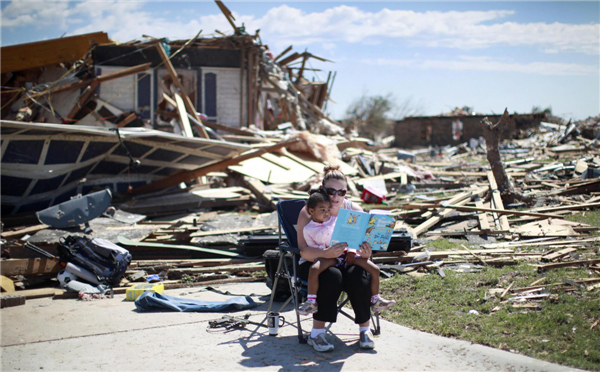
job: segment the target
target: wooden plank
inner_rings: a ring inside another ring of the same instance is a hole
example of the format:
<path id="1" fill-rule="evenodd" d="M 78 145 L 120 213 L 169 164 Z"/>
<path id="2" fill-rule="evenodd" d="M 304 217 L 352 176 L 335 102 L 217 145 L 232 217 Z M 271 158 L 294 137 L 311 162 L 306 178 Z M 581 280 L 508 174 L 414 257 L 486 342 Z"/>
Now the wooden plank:
<path id="1" fill-rule="evenodd" d="M 85 90 L 80 97 L 78 101 L 69 113 L 66 118 L 69 119 L 73 119 L 75 116 L 79 111 L 86 103 L 91 96 L 95 93 L 97 86 L 98 88 L 99 82 L 95 79 Z"/>
<path id="2" fill-rule="evenodd" d="M 265 270 L 265 264 L 261 262 L 259 263 L 250 264 L 242 265 L 236 265 L 216 266 L 210 267 L 188 268 L 173 268 L 169 269 L 169 273 L 175 272 L 185 274 L 199 274 L 203 273 L 224 272 L 246 271 L 253 272 L 258 271 Z"/>
<path id="3" fill-rule="evenodd" d="M 101 83 L 124 77 L 130 75 L 135 74 L 146 71 L 150 68 L 151 62 L 142 64 L 136 66 L 130 67 L 104 75 L 102 75 L 94 79 L 89 79 L 77 82 L 56 87 L 37 93 L 28 96 L 32 98 L 37 98 L 47 94 L 54 94 L 62 92 L 80 88 L 85 87 L 91 84 L 95 81 Z"/>
<path id="4" fill-rule="evenodd" d="M 247 127 L 250 127 L 254 122 L 254 109 L 253 111 L 254 103 L 255 88 L 254 75 L 254 69 L 255 53 L 251 48 L 248 52 L 247 69 L 247 83 L 246 85 L 248 93 L 247 96 Z"/>
<path id="5" fill-rule="evenodd" d="M 179 93 L 182 98 L 187 112 L 199 122 L 202 123 L 201 119 L 197 114 L 196 110 L 189 97 L 186 93 L 184 88 L 179 78 L 177 73 L 174 68 L 161 43 L 157 42 L 155 45 L 158 52 L 160 56 L 163 61 L 165 67 L 171 77 L 173 84 L 179 89 Z M 202 138 L 206 138 L 210 138 L 203 127 L 198 127 Z"/>
<path id="6" fill-rule="evenodd" d="M 2 291 L 5 292 L 14 292 L 15 290 L 14 282 L 10 279 L 4 275 L 0 275 L 0 286 Z"/>
<path id="7" fill-rule="evenodd" d="M 223 13 L 225 17 L 232 27 L 235 34 L 238 34 L 238 30 L 234 22 L 233 22 L 235 19 L 229 9 L 219 0 L 215 0 L 215 1 L 217 5 Z"/>
<path id="8" fill-rule="evenodd" d="M 454 209 L 450 208 L 446 208 L 439 211 L 438 215 L 430 217 L 429 219 L 422 223 L 413 230 L 414 237 L 417 237 L 435 225 L 454 211 Z M 456 206 L 460 206 L 466 204 L 470 201 L 470 197 L 474 195 L 478 195 L 480 196 L 487 191 L 487 187 L 484 187 L 472 192 L 468 192 L 457 195 L 449 200 L 448 203 Z"/>
<path id="9" fill-rule="evenodd" d="M 294 53 L 280 61 L 277 63 L 281 66 L 284 66 L 292 62 L 301 57 L 302 57 L 302 54 L 295 52 Z"/>
<path id="10" fill-rule="evenodd" d="M 262 262 L 262 259 L 235 259 L 217 258 L 215 259 L 166 259 L 144 260 L 133 260 L 127 270 L 126 273 L 137 271 L 137 270 L 151 267 L 156 268 L 196 267 L 203 267 L 220 266 L 250 263 Z"/>
<path id="11" fill-rule="evenodd" d="M 494 243 L 482 245 L 482 247 L 489 248 L 511 247 L 534 246 L 551 246 L 568 245 L 586 243 L 599 241 L 600 237 L 596 238 L 592 238 L 579 240 L 556 240 L 554 239 L 541 241 L 531 242 L 510 242 Z"/>
<path id="12" fill-rule="evenodd" d="M 511 210 L 500 209 L 490 208 L 484 208 L 472 207 L 448 204 L 443 204 L 446 208 L 450 208 L 461 211 L 491 212 L 500 214 L 504 215 L 511 214 L 518 215 L 533 216 L 547 218 L 564 218 L 560 215 L 538 213 L 525 211 Z"/>
<path id="13" fill-rule="evenodd" d="M 488 216 L 487 212 L 482 212 L 477 215 L 480 226 L 480 230 L 483 231 L 487 231 L 491 230 L 489 223 Z M 483 203 L 480 197 L 475 198 L 475 204 L 477 208 L 483 208 Z"/>
<path id="14" fill-rule="evenodd" d="M 487 266 L 487 265 L 486 261 L 482 259 L 482 258 L 478 256 L 470 250 L 463 244 L 461 244 L 461 248 L 462 247 L 479 261 L 483 264 Z"/>
<path id="15" fill-rule="evenodd" d="M 293 46 L 294 45 L 291 45 L 288 47 L 282 52 L 277 56 L 275 57 L 274 61 L 276 61 L 282 57 L 287 53 L 292 50 Z"/>
<path id="16" fill-rule="evenodd" d="M 509 286 L 509 287 L 505 288 L 507 289 L 503 291 L 500 297 L 500 300 L 502 300 L 504 296 L 508 293 L 513 286 L 515 282 L 513 281 Z"/>
<path id="17" fill-rule="evenodd" d="M 56 288 L 42 288 L 38 289 L 21 290 L 17 291 L 8 293 L 5 295 L 20 295 L 25 296 L 26 299 L 31 299 L 47 297 L 52 297 L 56 295 L 60 295 L 66 292 L 65 290 Z"/>
<path id="18" fill-rule="evenodd" d="M 542 265 L 538 265 L 537 267 L 538 271 L 543 271 L 557 268 L 573 266 L 585 266 L 600 263 L 600 259 L 593 259 L 591 260 L 587 260 L 573 261 L 567 262 L 557 263 Z"/>
<path id="19" fill-rule="evenodd" d="M 554 207 L 538 208 L 537 211 L 540 212 L 555 211 L 572 210 L 576 210 L 590 208 L 595 208 L 600 207 L 600 202 L 596 202 L 598 203 L 588 203 L 564 206 Z"/>
<path id="20" fill-rule="evenodd" d="M 207 174 L 211 172 L 225 169 L 231 165 L 237 164 L 245 160 L 259 156 L 265 153 L 274 151 L 282 147 L 288 146 L 299 141 L 298 137 L 287 141 L 284 141 L 272 146 L 263 148 L 255 151 L 224 160 L 214 164 L 198 168 L 194 170 L 182 172 L 138 188 L 132 190 L 132 195 L 137 195 L 161 190 L 180 184 L 178 183 L 189 181 Z"/>
<path id="21" fill-rule="evenodd" d="M 455 204 L 462 201 L 467 198 L 469 198 L 472 196 L 471 191 L 466 191 L 468 192 L 459 193 L 453 196 L 453 197 L 446 201 L 446 203 L 453 204 Z M 434 214 L 433 212 L 429 211 L 422 214 L 421 218 L 429 218 L 435 215 Z"/>
<path id="22" fill-rule="evenodd" d="M 273 225 L 271 226 L 259 226 L 243 228 L 233 229 L 216 230 L 210 231 L 203 231 L 190 234 L 190 237 L 202 237 L 207 236 L 227 234 L 243 232 L 261 231 L 262 230 L 277 229 L 278 225 Z"/>
<path id="23" fill-rule="evenodd" d="M 492 192 L 492 200 L 494 205 L 494 209 L 499 209 L 503 210 L 504 208 L 500 193 L 495 179 L 492 170 L 486 173 L 490 185 L 490 189 Z M 507 216 L 501 215 L 498 220 L 500 230 L 510 230 L 510 225 L 508 222 Z"/>
<path id="24" fill-rule="evenodd" d="M 184 245 L 177 245 L 157 243 L 147 243 L 143 242 L 133 241 L 122 236 L 118 236 L 118 242 L 125 246 L 139 247 L 165 249 L 177 249 L 184 250 L 195 251 L 230 257 L 237 257 L 244 258 L 245 256 L 237 253 L 218 249 L 205 248 L 196 246 Z"/>
<path id="25" fill-rule="evenodd" d="M 75 61 L 84 57 L 92 45 L 97 44 L 106 44 L 110 42 L 108 35 L 104 32 L 96 32 L 87 34 L 48 40 L 3 47 L 0 50 L 2 56 L 2 60 L 0 68 L 0 73 L 4 73 L 42 67 L 63 62 Z"/>
<path id="26" fill-rule="evenodd" d="M 430 171 L 433 175 L 440 176 L 465 177 L 487 177 L 487 172 L 483 172 L 453 171 L 442 171 L 432 170 Z M 518 177 L 523 177 L 528 174 L 525 172 L 515 172 L 510 174 L 511 176 Z"/>
<path id="27" fill-rule="evenodd" d="M 496 249 L 492 250 L 480 249 L 478 250 L 470 250 L 470 252 L 465 250 L 441 251 L 434 251 L 430 252 L 430 260 L 434 260 L 447 258 L 453 255 L 459 255 L 459 256 L 475 254 L 481 255 L 504 254 L 512 254 L 514 251 L 511 249 Z M 412 252 L 400 257 L 379 257 L 375 256 L 373 259 L 374 262 L 382 262 L 405 261 L 412 261 L 414 257 L 415 257 L 423 252 Z"/>
<path id="28" fill-rule="evenodd" d="M 559 237 L 576 236 L 580 235 L 570 226 L 553 225 L 547 225 L 545 226 L 541 225 L 537 226 L 519 226 L 512 230 L 515 234 L 518 234 L 522 237 L 548 237 L 552 236 Z"/>
<path id="29" fill-rule="evenodd" d="M 181 121 L 183 131 L 186 137 L 193 137 L 193 133 L 192 130 L 183 99 L 180 94 L 175 94 L 176 107 L 179 113 L 180 123 Z"/>
<path id="30" fill-rule="evenodd" d="M 515 289 L 512 291 L 522 293 L 520 292 L 525 292 L 533 290 L 540 289 L 548 287 L 563 286 L 568 286 L 569 284 L 562 282 L 543 285 L 536 285 L 537 282 L 531 283 L 533 284 L 527 287 Z M 580 284 L 600 282 L 600 278 L 586 278 L 584 279 L 574 280 L 574 282 Z"/>
<path id="31" fill-rule="evenodd" d="M 260 157 L 265 160 L 282 168 L 288 171 L 291 170 L 291 167 L 286 165 L 282 163 L 279 156 L 270 153 L 266 153 L 260 156 Z"/>
<path id="32" fill-rule="evenodd" d="M 264 184 L 259 180 L 253 178 L 245 177 L 244 181 L 246 185 L 254 194 L 257 198 L 259 202 L 269 207 L 274 210 L 276 207 L 276 203 L 272 199 L 272 194 L 266 189 Z"/>
<path id="33" fill-rule="evenodd" d="M 540 258 L 543 260 L 550 261 L 552 261 L 565 256 L 572 252 L 576 252 L 578 250 L 574 248 L 566 248 L 556 252 L 544 255 Z"/>
<path id="34" fill-rule="evenodd" d="M 390 173 L 382 175 L 380 175 L 372 177 L 362 178 L 355 181 L 355 183 L 362 185 L 363 184 L 372 181 L 380 180 L 384 180 L 400 178 L 401 180 L 401 184 L 406 184 L 407 182 L 407 174 L 404 172 L 398 172 L 394 173 Z"/>
<path id="35" fill-rule="evenodd" d="M 3 275 L 10 276 L 22 275 L 26 276 L 40 274 L 57 273 L 64 268 L 57 262 L 48 258 L 26 258 L 24 259 L 8 259 L 0 261 L 0 270 Z"/>
<path id="36" fill-rule="evenodd" d="M 38 224 L 40 225 L 31 226 L 23 228 L 18 230 L 12 231 L 3 231 L 0 235 L 2 238 L 7 239 L 16 239 L 28 234 L 33 234 L 37 232 L 45 229 L 49 227 L 48 225 L 42 224 Z"/>
<path id="37" fill-rule="evenodd" d="M 124 119 L 120 122 L 119 121 L 118 126 L 119 128 L 124 127 L 135 120 L 137 117 L 136 113 L 132 113 L 129 115 Z"/>

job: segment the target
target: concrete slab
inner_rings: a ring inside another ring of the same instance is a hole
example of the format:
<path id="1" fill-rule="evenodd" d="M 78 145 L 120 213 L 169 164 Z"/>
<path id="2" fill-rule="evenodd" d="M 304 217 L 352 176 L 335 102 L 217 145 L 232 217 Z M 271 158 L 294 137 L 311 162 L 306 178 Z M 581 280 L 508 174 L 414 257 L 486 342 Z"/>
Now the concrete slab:
<path id="1" fill-rule="evenodd" d="M 317 353 L 309 345 L 299 345 L 297 338 L 297 328 L 291 323 L 296 317 L 290 304 L 282 314 L 287 321 L 277 337 L 267 335 L 269 330 L 250 325 L 247 329 L 228 331 L 207 329 L 209 320 L 222 317 L 223 313 L 181 313 L 169 312 L 137 313 L 133 303 L 124 301 L 124 294 L 111 299 L 90 301 L 38 299 L 27 301 L 26 305 L 1 310 L 1 355 L 3 371 L 28 370 L 91 370 L 132 371 L 193 370 L 226 371 L 253 369 L 286 371 L 306 367 L 319 367 L 328 371 L 349 370 L 410 370 L 480 371 L 484 370 L 537 371 L 569 371 L 574 369 L 479 345 L 420 332 L 382 320 L 382 335 L 376 338 L 376 350 L 362 351 L 358 345 L 358 327 L 341 315 L 331 329 L 334 334 L 328 336 L 335 346 L 334 352 Z M 263 283 L 245 283 L 219 286 L 220 290 L 238 294 L 253 294 L 253 298 L 262 305 L 251 311 L 251 320 L 262 322 L 267 307 L 269 290 Z M 206 300 L 224 300 L 227 296 L 211 292 L 199 292 L 198 288 L 166 291 L 168 295 Z M 306 318 L 301 322 L 305 331 L 310 330 L 311 318 Z M 245 311 L 231 314 L 244 315 Z"/>

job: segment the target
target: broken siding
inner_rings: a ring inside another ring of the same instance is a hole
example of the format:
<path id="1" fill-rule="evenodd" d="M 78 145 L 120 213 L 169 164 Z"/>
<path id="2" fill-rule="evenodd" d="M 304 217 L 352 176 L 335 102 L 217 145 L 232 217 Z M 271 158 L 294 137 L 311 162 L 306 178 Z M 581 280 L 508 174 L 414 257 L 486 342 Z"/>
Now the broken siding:
<path id="1" fill-rule="evenodd" d="M 110 103 L 115 106 L 124 111 L 132 111 L 136 110 L 137 104 L 137 75 L 130 75 L 118 79 L 107 81 L 101 84 L 99 91 L 99 98 Z M 100 66 L 97 70 L 99 69 L 102 75 L 122 70 L 128 67 Z"/>
<path id="2" fill-rule="evenodd" d="M 198 70 L 193 69 L 175 69 L 181 81 L 186 94 L 190 98 L 192 102 L 196 102 L 197 88 Z M 166 84 L 162 83 L 164 79 L 169 77 L 168 71 L 164 68 L 159 68 L 156 72 L 156 80 L 154 83 L 154 88 L 157 92 L 157 101 L 155 105 L 159 103 L 163 98 L 164 89 L 163 88 Z M 198 107 L 196 107 L 196 111 L 200 111 Z M 170 91 L 167 95 L 171 96 Z"/>
<path id="3" fill-rule="evenodd" d="M 217 123 L 234 127 L 240 127 L 241 121 L 240 109 L 242 104 L 241 100 L 244 87 L 240 87 L 241 79 L 240 74 L 242 70 L 235 68 L 213 68 L 203 67 L 201 71 L 202 75 L 202 92 L 203 96 L 202 103 L 202 111 L 207 115 L 209 120 L 217 122 Z"/>

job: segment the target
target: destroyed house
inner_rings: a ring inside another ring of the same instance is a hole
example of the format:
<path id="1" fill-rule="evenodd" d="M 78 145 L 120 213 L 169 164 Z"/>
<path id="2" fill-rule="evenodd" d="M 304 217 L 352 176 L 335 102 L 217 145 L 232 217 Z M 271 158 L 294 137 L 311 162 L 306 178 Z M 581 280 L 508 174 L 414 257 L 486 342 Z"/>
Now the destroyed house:
<path id="1" fill-rule="evenodd" d="M 481 120 L 486 117 L 492 122 L 497 123 L 502 115 L 450 115 L 448 116 L 434 116 L 408 117 L 395 123 L 395 141 L 394 146 L 401 147 L 448 145 L 457 145 L 471 139 L 477 139 L 483 135 L 483 129 L 481 125 Z M 514 138 L 519 131 L 525 130 L 538 126 L 546 117 L 544 113 L 539 114 L 513 114 L 508 125 L 504 126 L 500 134 L 500 138 L 505 139 Z"/>
<path id="2" fill-rule="evenodd" d="M 247 53 L 243 48 L 235 48 L 225 43 L 224 48 L 218 47 L 190 46 L 172 58 L 171 62 L 186 92 L 198 111 L 208 116 L 206 120 L 234 127 L 247 126 L 248 109 L 247 100 L 248 95 L 246 78 L 247 72 L 242 67 L 242 59 L 248 58 Z M 124 111 L 134 111 L 143 119 L 150 120 L 153 124 L 157 124 L 157 114 L 161 114 L 168 119 L 169 113 L 159 106 L 167 87 L 163 80 L 169 78 L 169 73 L 163 65 L 148 74 L 142 73 L 127 76 L 105 83 L 98 91 L 99 99 L 110 100 L 124 90 L 122 94 L 112 100 L 113 105 Z M 93 50 L 92 56 L 96 76 L 117 72 L 127 68 L 149 63 L 152 69 L 164 63 L 154 45 L 141 44 L 141 46 L 121 45 L 102 45 Z M 176 51 L 180 45 L 175 43 L 162 45 L 167 50 Z M 249 58 L 256 58 L 253 54 Z"/>
<path id="3" fill-rule="evenodd" d="M 250 35 L 237 28 L 234 34 L 177 41 L 149 38 L 122 43 L 109 40 L 106 33 L 100 32 L 11 46 L 2 48 L 2 214 L 31 213 L 95 190 L 106 188 L 123 195 L 152 182 L 167 178 L 178 172 L 202 168 L 236 156 L 252 148 L 248 143 L 264 141 L 260 138 L 250 141 L 256 130 L 285 128 L 342 133 L 341 129 L 322 112 L 333 83 L 331 71 L 326 82 L 310 81 L 304 76 L 306 61 L 311 58 L 327 61 L 307 52 L 289 54 L 291 46 L 276 57 L 259 39 L 258 34 Z"/>

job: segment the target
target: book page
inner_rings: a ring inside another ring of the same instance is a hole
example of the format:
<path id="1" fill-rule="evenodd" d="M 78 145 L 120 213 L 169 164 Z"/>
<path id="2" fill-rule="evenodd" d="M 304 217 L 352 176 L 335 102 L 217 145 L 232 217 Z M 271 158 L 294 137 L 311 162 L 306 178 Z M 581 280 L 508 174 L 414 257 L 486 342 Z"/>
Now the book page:
<path id="1" fill-rule="evenodd" d="M 369 216 L 370 218 L 365 233 L 365 240 L 370 244 L 373 251 L 386 251 L 392 236 L 395 225 L 395 220 L 392 216 L 383 214 L 374 214 Z"/>
<path id="2" fill-rule="evenodd" d="M 344 209 L 340 209 L 337 218 L 331 240 L 330 245 L 334 245 L 340 243 L 348 243 L 348 249 L 354 249 L 358 250 L 360 245 L 365 239 L 365 232 L 367 224 L 368 224 L 370 215 L 368 213 Z"/>

